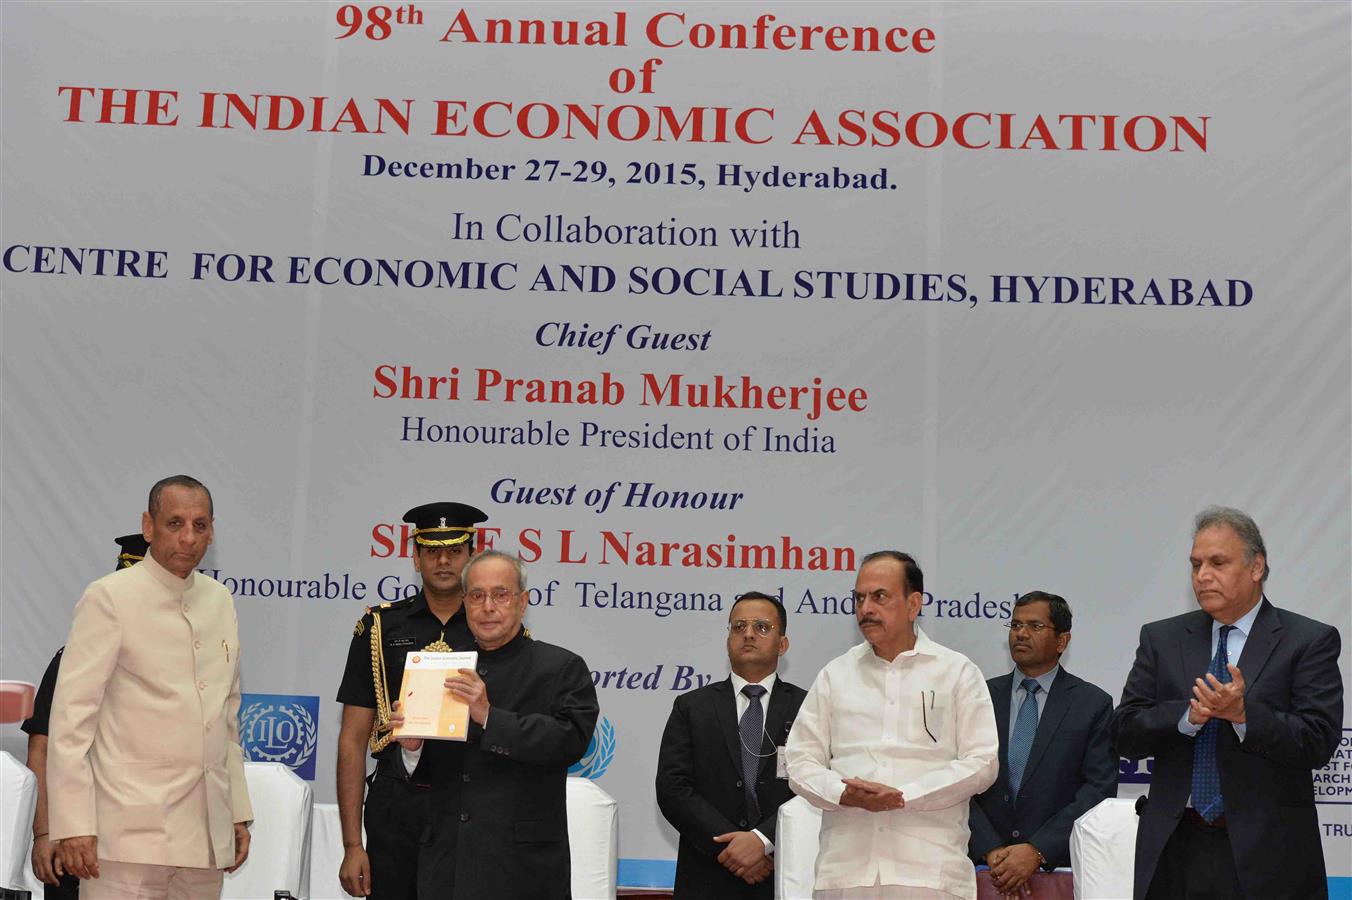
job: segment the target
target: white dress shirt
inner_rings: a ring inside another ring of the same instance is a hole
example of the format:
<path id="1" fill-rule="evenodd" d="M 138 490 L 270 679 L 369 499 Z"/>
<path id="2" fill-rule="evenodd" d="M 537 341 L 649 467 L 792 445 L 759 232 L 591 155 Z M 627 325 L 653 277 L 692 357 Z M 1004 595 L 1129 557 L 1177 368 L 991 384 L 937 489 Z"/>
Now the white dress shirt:
<path id="1" fill-rule="evenodd" d="M 742 688 L 752 683 L 733 672 L 730 676 L 736 702 L 737 721 L 740 723 L 742 717 L 749 705 L 751 699 L 742 692 Z M 767 690 L 759 699 L 762 709 L 762 722 L 766 721 L 770 697 L 777 679 L 777 673 L 772 673 L 758 683 Z M 774 844 L 758 829 L 753 828 L 752 832 L 758 836 L 764 846 L 766 855 L 772 854 L 775 848 Z M 772 745 L 775 740 L 771 739 Z"/>
<path id="2" fill-rule="evenodd" d="M 966 897 L 976 897 L 975 869 L 965 853 L 969 837 L 968 800 L 994 783 L 998 770 L 998 734 L 990 696 L 980 670 L 964 656 L 931 640 L 917 626 L 915 647 L 887 663 L 865 641 L 828 663 L 818 675 L 800 709 L 788 741 L 787 760 L 791 788 L 823 812 L 815 887 L 824 890 L 885 884 L 924 887 Z M 844 777 L 857 777 L 897 787 L 905 799 L 903 809 L 878 813 L 839 805 Z"/>
<path id="3" fill-rule="evenodd" d="M 1007 732 L 1007 740 L 1012 744 L 1014 730 L 1022 704 L 1027 697 L 1027 692 L 1022 685 L 1022 681 L 1028 677 L 1016 666 L 1012 674 L 1012 686 L 1009 713 L 1009 726 Z M 1041 689 L 1034 697 L 1037 709 L 1037 721 L 1039 721 L 1044 710 L 1051 687 L 1060 670 L 1059 664 L 1055 664 L 1051 670 L 1039 676 L 1032 676 Z"/>

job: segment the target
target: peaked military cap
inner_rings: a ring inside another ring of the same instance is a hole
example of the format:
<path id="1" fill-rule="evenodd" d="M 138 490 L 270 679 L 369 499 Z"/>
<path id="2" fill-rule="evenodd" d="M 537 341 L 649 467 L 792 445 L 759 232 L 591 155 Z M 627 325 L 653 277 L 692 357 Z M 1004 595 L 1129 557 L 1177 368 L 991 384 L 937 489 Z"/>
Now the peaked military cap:
<path id="1" fill-rule="evenodd" d="M 120 546 L 121 551 L 117 559 L 115 569 L 128 568 L 143 560 L 148 551 L 148 544 L 141 532 L 116 538 L 114 542 Z"/>
<path id="2" fill-rule="evenodd" d="M 453 502 L 435 502 L 416 507 L 405 513 L 402 521 L 414 525 L 414 539 L 417 544 L 426 547 L 443 547 L 459 545 L 469 541 L 472 550 L 476 525 L 487 520 L 487 514 L 470 505 Z"/>

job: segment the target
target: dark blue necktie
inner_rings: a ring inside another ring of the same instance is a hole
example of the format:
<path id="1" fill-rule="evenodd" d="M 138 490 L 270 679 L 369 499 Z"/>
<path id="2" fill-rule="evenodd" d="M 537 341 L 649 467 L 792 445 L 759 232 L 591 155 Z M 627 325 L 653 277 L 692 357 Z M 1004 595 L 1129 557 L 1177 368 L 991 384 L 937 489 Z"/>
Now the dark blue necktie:
<path id="1" fill-rule="evenodd" d="M 742 692 L 749 700 L 747 707 L 740 720 L 739 725 L 744 790 L 748 815 L 753 823 L 760 820 L 760 812 L 756 789 L 760 763 L 764 717 L 760 697 L 766 693 L 766 688 L 757 684 L 749 684 L 742 687 Z"/>
<path id="2" fill-rule="evenodd" d="M 1195 738 L 1191 793 L 1193 807 L 1209 824 L 1225 813 L 1216 750 L 1221 721 L 1213 718 L 1208 720 Z M 1234 626 L 1223 625 L 1220 630 L 1216 652 L 1207 671 L 1223 683 L 1228 683 L 1232 680 L 1227 666 L 1228 662 L 1227 639 Z"/>
<path id="3" fill-rule="evenodd" d="M 1019 708 L 1014 727 L 1008 754 L 1009 778 L 1011 788 L 1017 795 L 1036 732 L 1038 721 L 1038 712 L 1036 696 L 1041 689 L 1040 684 L 1033 678 L 1024 678 L 1021 683 L 1026 695 Z"/>

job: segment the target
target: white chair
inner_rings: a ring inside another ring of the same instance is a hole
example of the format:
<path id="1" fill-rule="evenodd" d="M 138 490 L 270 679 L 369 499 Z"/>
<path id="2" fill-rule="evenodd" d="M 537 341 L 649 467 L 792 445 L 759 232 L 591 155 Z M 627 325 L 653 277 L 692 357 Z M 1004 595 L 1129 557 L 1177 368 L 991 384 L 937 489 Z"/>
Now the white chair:
<path id="1" fill-rule="evenodd" d="M 571 893 L 576 900 L 600 900 L 616 897 L 618 873 L 618 821 L 616 800 L 589 779 L 569 776 L 566 787 L 567 820 L 571 867 Z"/>
<path id="2" fill-rule="evenodd" d="M 8 752 L 0 751 L 0 886 L 11 888 L 26 888 L 25 876 L 32 844 L 32 825 L 37 799 L 36 777 L 27 767 Z"/>
<path id="3" fill-rule="evenodd" d="M 810 900 L 813 894 L 822 812 L 800 797 L 795 797 L 779 807 L 776 830 L 774 859 L 775 897 L 779 900 Z"/>
<path id="4" fill-rule="evenodd" d="M 249 858 L 238 871 L 225 875 L 222 900 L 255 900 L 272 897 L 275 890 L 288 890 L 296 898 L 308 898 L 310 867 L 309 863 L 313 794 L 311 786 L 280 763 L 245 762 L 244 768 L 255 819 L 252 827 Z"/>
<path id="5" fill-rule="evenodd" d="M 1133 799 L 1108 798 L 1078 818 L 1073 825 L 1070 841 L 1070 851 L 1074 880 L 1074 895 L 1077 900 L 1110 900 L 1133 896 L 1135 839 L 1139 820 Z"/>
<path id="6" fill-rule="evenodd" d="M 311 900 L 352 900 L 341 887 L 338 875 L 344 853 L 338 808 L 336 804 L 315 804 L 311 837 L 309 895 Z M 366 835 L 363 828 L 363 843 Z"/>

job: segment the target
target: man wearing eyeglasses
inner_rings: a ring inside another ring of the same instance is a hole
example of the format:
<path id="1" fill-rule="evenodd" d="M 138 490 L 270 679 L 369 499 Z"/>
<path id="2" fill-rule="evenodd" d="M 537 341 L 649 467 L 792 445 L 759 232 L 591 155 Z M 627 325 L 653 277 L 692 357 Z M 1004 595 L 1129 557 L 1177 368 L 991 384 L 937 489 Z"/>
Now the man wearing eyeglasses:
<path id="1" fill-rule="evenodd" d="M 912 556 L 888 549 L 864 557 L 857 576 L 854 597 L 856 619 L 865 641 L 825 665 L 807 694 L 788 741 L 788 776 L 795 792 L 823 811 L 814 895 L 818 900 L 976 897 L 975 870 L 966 855 L 969 799 L 996 780 L 999 743 L 990 696 L 979 669 L 968 658 L 931 640 L 915 623 L 923 601 L 923 575 Z"/>
<path id="2" fill-rule="evenodd" d="M 528 602 L 525 567 L 517 557 L 489 549 L 472 558 L 463 570 L 465 613 L 479 655 L 476 669 L 463 668 L 445 680 L 445 688 L 467 703 L 471 723 L 465 743 L 399 739 L 406 752 L 421 753 L 439 745 L 460 756 L 457 773 L 434 783 L 429 806 L 433 813 L 421 838 L 424 863 L 416 874 L 418 898 L 511 898 L 521 900 L 569 897 L 570 863 L 566 808 L 566 769 L 583 756 L 592 738 L 599 710 L 590 670 L 582 658 L 563 648 L 532 639 L 522 626 Z"/>
<path id="3" fill-rule="evenodd" d="M 683 694 L 676 699 L 660 744 L 656 781 L 657 802 L 664 815 L 680 834 L 674 898 L 756 898 L 766 900 L 774 895 L 772 874 L 776 819 L 779 806 L 792 797 L 782 764 L 783 746 L 806 692 L 776 676 L 779 661 L 788 648 L 786 609 L 777 598 L 754 591 L 742 595 L 730 610 L 726 645 L 732 675 L 727 679 Z"/>
<path id="4" fill-rule="evenodd" d="M 339 875 L 343 889 L 352 896 L 399 900 L 416 899 L 418 873 L 427 864 L 421 841 L 428 826 L 430 794 L 435 781 L 459 776 L 459 755 L 439 742 L 423 754 L 402 754 L 391 742 L 392 718 L 409 650 L 468 650 L 473 641 L 463 605 L 462 573 L 473 552 L 477 527 L 488 515 L 471 505 L 438 501 L 410 509 L 402 519 L 412 527 L 414 569 L 421 575 L 422 587 L 415 595 L 370 609 L 356 623 L 337 700 L 343 704 L 337 759 L 337 795 L 345 852 Z M 377 763 L 366 792 L 368 746 Z"/>
<path id="5" fill-rule="evenodd" d="M 1069 838 L 1073 821 L 1105 799 L 1117 795 L 1118 760 L 1107 729 L 1113 705 L 1108 693 L 1061 668 L 1059 661 L 1071 640 L 1072 613 L 1064 597 L 1036 590 L 1017 598 L 1008 626 L 1008 640 L 1015 671 L 986 681 L 994 706 L 1000 742 L 1000 774 L 994 785 L 971 800 L 969 855 L 975 863 L 989 865 L 994 886 L 1006 897 L 1017 897 L 1040 867 L 1048 870 L 1070 865 Z"/>

